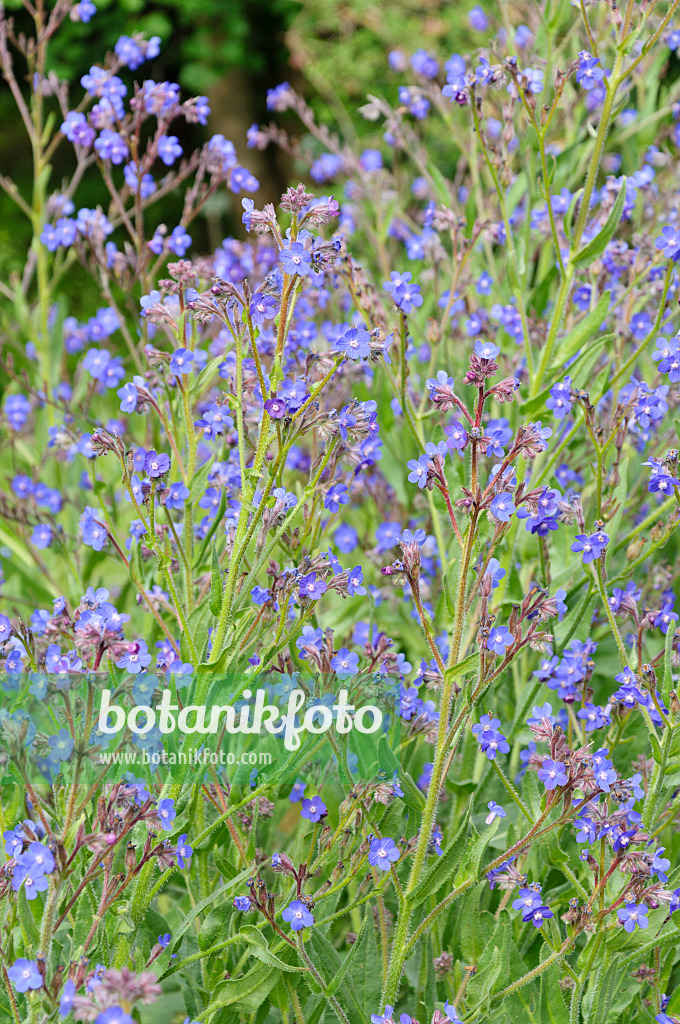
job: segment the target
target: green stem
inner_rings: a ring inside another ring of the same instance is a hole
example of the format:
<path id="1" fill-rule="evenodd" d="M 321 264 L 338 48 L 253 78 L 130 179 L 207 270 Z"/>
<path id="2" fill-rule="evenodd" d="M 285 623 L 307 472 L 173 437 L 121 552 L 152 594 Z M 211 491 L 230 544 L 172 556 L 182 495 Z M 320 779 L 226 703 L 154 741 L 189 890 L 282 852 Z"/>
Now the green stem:
<path id="1" fill-rule="evenodd" d="M 525 817 L 533 827 L 533 817 L 529 812 L 525 806 L 519 795 L 514 787 L 505 775 L 495 759 L 490 762 L 493 769 L 511 798 L 516 804 Z"/>

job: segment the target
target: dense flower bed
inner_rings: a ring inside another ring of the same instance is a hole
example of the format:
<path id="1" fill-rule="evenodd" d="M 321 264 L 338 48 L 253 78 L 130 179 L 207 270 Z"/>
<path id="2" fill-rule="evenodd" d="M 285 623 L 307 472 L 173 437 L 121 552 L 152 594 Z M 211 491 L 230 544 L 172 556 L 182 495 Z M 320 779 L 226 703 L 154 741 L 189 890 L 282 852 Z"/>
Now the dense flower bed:
<path id="1" fill-rule="evenodd" d="M 2 485 L 0 512 L 4 864 L 0 868 L 2 1021 L 188 1022 L 535 1022 L 680 1021 L 678 978 L 680 704 L 673 688 L 680 652 L 676 628 L 680 342 L 676 329 L 680 234 L 675 167 L 680 109 L 673 16 L 679 3 L 562 4 L 469 11 L 472 52 L 445 60 L 423 50 L 390 52 L 388 98 L 370 96 L 362 110 L 376 137 L 359 149 L 323 128 L 287 82 L 268 93 L 272 124 L 251 127 L 247 146 L 285 148 L 307 183 L 291 186 L 276 205 L 257 201 L 258 183 L 230 140 L 213 134 L 197 152 L 184 152 L 183 123 L 208 125 L 209 101 L 147 77 L 161 40 L 124 37 L 71 88 L 49 69 L 50 38 L 97 13 L 93 3 L 61 0 L 48 12 L 36 6 L 33 42 L 0 22 L 0 64 L 32 146 L 36 182 L 30 198 L 1 182 L 34 226 L 23 277 L 0 283 L 3 310 Z M 199 256 L 190 232 L 217 193 L 241 203 L 244 233 Z M 229 761 L 200 761 L 212 743 L 204 710 L 228 702 L 232 717 L 215 731 Z M 56 151 L 68 149 L 73 177 L 57 185 L 50 175 Z M 155 205 L 169 195 L 179 199 L 177 223 L 160 224 Z M 267 701 L 268 736 L 251 731 Z M 79 205 L 85 186 L 100 204 Z"/>

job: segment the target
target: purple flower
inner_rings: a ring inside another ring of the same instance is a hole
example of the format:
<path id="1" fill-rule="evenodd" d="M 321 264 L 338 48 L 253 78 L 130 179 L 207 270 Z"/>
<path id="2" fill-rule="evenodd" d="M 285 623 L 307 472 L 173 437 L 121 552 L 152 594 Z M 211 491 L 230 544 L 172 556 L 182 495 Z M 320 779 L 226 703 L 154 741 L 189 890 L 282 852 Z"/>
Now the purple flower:
<path id="1" fill-rule="evenodd" d="M 346 678 L 355 675 L 359 669 L 359 659 L 356 653 L 350 652 L 348 648 L 342 647 L 331 660 L 331 666 L 340 678 Z"/>
<path id="2" fill-rule="evenodd" d="M 468 15 L 469 26 L 476 31 L 483 32 L 487 31 L 489 24 L 488 18 L 484 10 L 479 6 L 475 6 L 470 11 Z"/>
<path id="3" fill-rule="evenodd" d="M 642 903 L 628 902 L 624 907 L 617 909 L 617 916 L 627 933 L 632 933 L 638 927 L 645 930 L 649 925 L 648 916 L 648 908 L 646 904 Z"/>
<path id="4" fill-rule="evenodd" d="M 80 526 L 83 543 L 91 547 L 96 551 L 102 551 L 107 542 L 108 536 L 106 526 L 95 518 L 95 510 L 87 506 L 84 512 L 80 519 Z"/>
<path id="5" fill-rule="evenodd" d="M 154 450 L 150 450 L 145 455 L 143 467 L 146 474 L 152 479 L 159 478 L 169 471 L 170 467 L 170 459 L 168 455 L 164 453 L 158 453 Z"/>
<path id="6" fill-rule="evenodd" d="M 190 496 L 190 489 L 182 482 L 177 482 L 172 484 L 164 494 L 163 498 L 165 506 L 171 509 L 178 510 L 183 508 L 186 501 Z"/>
<path id="7" fill-rule="evenodd" d="M 15 891 L 19 890 L 23 884 L 25 894 L 27 899 L 32 900 L 36 898 L 38 893 L 46 891 L 48 887 L 48 880 L 42 873 L 36 874 L 32 873 L 27 865 L 19 863 L 13 871 L 12 885 Z"/>
<path id="8" fill-rule="evenodd" d="M 161 824 L 161 828 L 166 831 L 172 831 L 172 823 L 177 814 L 174 804 L 174 799 L 170 798 L 165 798 L 158 801 L 157 812 L 158 818 Z"/>
<path id="9" fill-rule="evenodd" d="M 538 777 L 544 784 L 546 790 L 551 791 L 560 786 L 566 785 L 568 781 L 568 776 L 563 762 L 553 760 L 549 758 L 543 760 L 541 769 L 538 770 Z"/>
<path id="10" fill-rule="evenodd" d="M 572 551 L 582 553 L 583 564 L 588 564 L 599 558 L 604 550 L 609 539 L 606 534 L 597 533 L 589 536 L 584 534 L 577 535 L 571 546 Z M 606 537 L 606 541 L 602 543 L 602 537 Z"/>
<path id="11" fill-rule="evenodd" d="M 289 247 L 280 250 L 279 255 L 279 259 L 286 274 L 293 275 L 305 276 L 311 271 L 311 254 L 307 251 L 302 243 L 297 241 L 290 243 Z"/>
<path id="12" fill-rule="evenodd" d="M 38 524 L 33 529 L 31 537 L 31 542 L 39 549 L 43 550 L 49 548 L 51 544 L 53 535 L 51 526 L 48 524 Z"/>
<path id="13" fill-rule="evenodd" d="M 444 431 L 447 439 L 446 443 L 450 451 L 457 450 L 463 450 L 467 445 L 469 438 L 468 432 L 463 424 L 455 419 L 452 423 L 445 426 Z"/>
<path id="14" fill-rule="evenodd" d="M 498 655 L 504 655 L 507 648 L 514 644 L 514 639 L 508 628 L 503 625 L 498 627 L 492 627 L 489 632 L 486 643 L 486 648 L 494 652 Z"/>
<path id="15" fill-rule="evenodd" d="M 301 816 L 314 823 L 316 823 L 327 814 L 327 807 L 319 795 L 309 798 L 303 798 L 302 803 Z"/>
<path id="16" fill-rule="evenodd" d="M 390 276 L 390 281 L 383 283 L 384 290 L 391 294 L 395 305 L 405 313 L 409 313 L 413 307 L 422 306 L 423 302 L 419 286 L 411 281 L 412 276 L 411 272 L 400 273 L 393 271 Z"/>
<path id="17" fill-rule="evenodd" d="M 611 762 L 605 760 L 594 772 L 594 778 L 599 788 L 606 793 L 610 793 L 610 786 L 617 781 L 617 773 L 613 768 Z"/>
<path id="18" fill-rule="evenodd" d="M 193 848 L 186 842 L 187 838 L 187 833 L 180 835 L 177 841 L 177 862 L 180 869 L 184 869 L 188 864 L 193 852 Z"/>
<path id="19" fill-rule="evenodd" d="M 272 395 L 264 404 L 264 408 L 272 419 L 280 419 L 284 417 L 288 411 L 286 403 L 283 398 Z"/>
<path id="20" fill-rule="evenodd" d="M 127 643 L 127 651 L 122 654 L 115 662 L 117 667 L 125 669 L 130 673 L 135 675 L 141 672 L 150 664 L 152 659 L 148 651 L 146 643 L 143 640 Z"/>
<path id="21" fill-rule="evenodd" d="M 605 75 L 603 68 L 599 66 L 599 58 L 592 57 L 590 53 L 584 50 L 579 52 L 579 60 L 576 71 L 576 80 L 581 87 L 587 91 L 592 90 L 596 84 L 603 82 Z"/>
<path id="22" fill-rule="evenodd" d="M 299 588 L 299 595 L 301 599 L 306 598 L 313 600 L 318 600 L 327 589 L 327 585 L 324 580 L 318 579 L 315 571 L 303 576 L 298 580 Z"/>
<path id="23" fill-rule="evenodd" d="M 299 931 L 314 924 L 314 917 L 305 904 L 300 900 L 294 900 L 288 907 L 283 910 L 282 915 L 283 920 L 290 923 L 292 930 Z"/>
<path id="24" fill-rule="evenodd" d="M 128 147 L 120 135 L 116 132 L 109 129 L 103 129 L 94 144 L 96 151 L 102 160 L 109 160 L 116 165 L 120 165 L 128 157 L 129 153 Z"/>
<path id="25" fill-rule="evenodd" d="M 61 1017 L 65 1017 L 69 1015 L 73 1007 L 73 1003 L 76 992 L 75 983 L 69 979 L 66 982 L 61 993 L 59 1007 L 59 1013 Z"/>
<path id="26" fill-rule="evenodd" d="M 158 156 L 166 166 L 172 166 L 176 159 L 182 156 L 183 150 L 176 136 L 172 136 L 162 135 L 158 141 Z"/>
<path id="27" fill-rule="evenodd" d="M 120 1006 L 114 1006 L 106 1009 L 95 1018 L 94 1024 L 134 1024 L 133 1018 Z"/>
<path id="28" fill-rule="evenodd" d="M 289 801 L 294 803 L 303 801 L 304 793 L 307 783 L 297 778 L 289 795 Z"/>
<path id="29" fill-rule="evenodd" d="M 68 140 L 74 144 L 87 148 L 91 146 L 95 138 L 95 132 L 88 123 L 85 114 L 81 112 L 69 111 L 66 116 L 65 120 L 61 126 L 61 130 Z"/>
<path id="30" fill-rule="evenodd" d="M 5 400 L 3 409 L 9 425 L 12 430 L 17 431 L 21 429 L 26 423 L 31 410 L 30 401 L 22 394 L 9 395 Z"/>
<path id="31" fill-rule="evenodd" d="M 16 991 L 23 994 L 29 990 L 36 990 L 41 988 L 43 983 L 38 969 L 37 962 L 22 958 L 18 958 L 12 966 L 7 969 L 7 975 L 14 986 Z"/>
<path id="32" fill-rule="evenodd" d="M 485 819 L 485 824 L 490 824 L 497 818 L 503 818 L 508 814 L 503 807 L 492 800 L 488 802 L 487 806 L 489 810 L 489 813 Z"/>
<path id="33" fill-rule="evenodd" d="M 21 861 L 22 865 L 28 868 L 33 877 L 37 877 L 41 875 L 49 874 L 53 871 L 55 863 L 53 855 L 49 849 L 39 842 L 31 842 L 28 847 L 21 857 Z"/>
<path id="34" fill-rule="evenodd" d="M 655 851 L 654 858 L 651 867 L 652 874 L 656 874 L 660 881 L 665 884 L 668 882 L 668 877 L 666 873 L 670 867 L 671 863 L 670 860 L 661 856 L 666 849 L 662 847 Z"/>
<path id="35" fill-rule="evenodd" d="M 561 420 L 565 418 L 570 412 L 573 405 L 571 378 L 567 376 L 563 382 L 559 382 L 551 387 L 549 397 L 546 401 L 546 407 L 551 410 L 556 419 Z"/>
<path id="36" fill-rule="evenodd" d="M 170 360 L 170 370 L 176 376 L 191 374 L 195 357 L 193 352 L 187 349 L 181 348 L 174 351 Z"/>
<path id="37" fill-rule="evenodd" d="M 362 596 L 367 594 L 367 590 L 363 583 L 363 571 L 361 566 L 356 566 L 348 573 L 347 592 L 351 597 L 357 595 Z M 337 542 L 337 532 L 336 534 L 336 544 Z"/>
<path id="38" fill-rule="evenodd" d="M 667 225 L 662 228 L 661 236 L 656 239 L 656 248 L 662 251 L 667 258 L 673 260 L 677 260 L 680 255 L 680 232 L 674 227 Z"/>
<path id="39" fill-rule="evenodd" d="M 355 360 L 370 357 L 370 335 L 368 331 L 353 327 L 339 338 L 334 341 L 333 346 L 338 350 L 345 353 L 348 357 Z"/>
<path id="40" fill-rule="evenodd" d="M 369 848 L 368 859 L 370 866 L 376 866 L 382 871 L 386 871 L 390 870 L 391 864 L 399 860 L 400 854 L 395 842 L 390 838 L 373 838 Z"/>
<path id="41" fill-rule="evenodd" d="M 509 522 L 515 511 L 515 508 L 512 494 L 508 492 L 502 492 L 493 499 L 490 506 L 490 510 L 494 517 L 501 522 Z"/>
<path id="42" fill-rule="evenodd" d="M 192 243 L 192 239 L 183 226 L 180 225 L 174 228 L 168 239 L 168 246 L 173 253 L 178 256 L 183 257 Z"/>
<path id="43" fill-rule="evenodd" d="M 540 928 L 544 920 L 553 917 L 553 912 L 546 906 L 540 905 L 542 906 L 535 907 L 522 915 L 522 919 L 525 923 L 531 921 L 535 928 Z"/>
<path id="44" fill-rule="evenodd" d="M 537 885 L 535 888 L 529 887 L 520 888 L 518 897 L 513 900 L 513 909 L 521 911 L 523 915 L 541 906 L 542 904 L 542 898 L 540 894 L 540 886 Z"/>
<path id="45" fill-rule="evenodd" d="M 260 326 L 267 320 L 275 317 L 277 310 L 277 304 L 275 299 L 269 295 L 264 295 L 258 292 L 254 295 L 249 308 L 249 313 L 254 324 Z M 243 202 L 249 202 L 253 204 L 253 200 L 243 200 Z"/>
<path id="46" fill-rule="evenodd" d="M 233 905 L 236 910 L 243 912 L 247 912 L 251 910 L 251 899 L 247 896 L 238 896 L 234 898 Z"/>

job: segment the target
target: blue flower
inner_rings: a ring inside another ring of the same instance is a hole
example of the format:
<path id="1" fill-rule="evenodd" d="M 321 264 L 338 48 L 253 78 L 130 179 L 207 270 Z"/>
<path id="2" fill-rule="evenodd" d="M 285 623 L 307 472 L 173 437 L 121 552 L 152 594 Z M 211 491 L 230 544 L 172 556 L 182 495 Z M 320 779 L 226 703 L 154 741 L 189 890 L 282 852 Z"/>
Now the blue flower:
<path id="1" fill-rule="evenodd" d="M 16 991 L 20 993 L 24 993 L 30 990 L 36 990 L 42 987 L 43 981 L 36 962 L 24 958 L 20 958 L 15 961 L 13 965 L 7 969 L 7 974 Z"/>
<path id="2" fill-rule="evenodd" d="M 489 813 L 485 819 L 485 824 L 490 824 L 497 818 L 501 818 L 505 817 L 507 813 L 503 807 L 492 800 L 488 802 L 487 806 L 489 810 Z"/>
<path id="3" fill-rule="evenodd" d="M 515 511 L 515 507 L 512 494 L 508 492 L 502 492 L 494 497 L 491 503 L 490 510 L 494 517 L 501 522 L 509 522 Z"/>
<path id="4" fill-rule="evenodd" d="M 584 564 L 589 564 L 601 556 L 607 544 L 609 539 L 606 534 L 599 533 L 588 535 L 583 534 L 577 536 L 571 546 L 572 551 L 582 553 L 582 559 Z"/>
<path id="5" fill-rule="evenodd" d="M 185 833 L 180 835 L 177 841 L 177 859 L 178 865 L 182 870 L 187 866 L 193 853 L 193 849 L 187 842 L 187 834 Z"/>
<path id="6" fill-rule="evenodd" d="M 194 359 L 195 359 L 194 353 L 187 349 L 181 348 L 174 351 L 170 360 L 170 370 L 175 376 L 186 375 L 192 372 Z"/>
<path id="7" fill-rule="evenodd" d="M 299 931 L 314 924 L 314 917 L 305 904 L 300 900 L 294 900 L 283 910 L 282 915 L 283 920 L 290 923 L 292 930 Z"/>
<path id="8" fill-rule="evenodd" d="M 394 841 L 390 838 L 374 838 L 370 844 L 368 856 L 368 861 L 371 866 L 376 866 L 382 871 L 388 871 L 393 863 L 399 860 L 400 853 Z"/>
<path id="9" fill-rule="evenodd" d="M 507 648 L 514 644 L 514 639 L 508 628 L 503 625 L 498 627 L 492 627 L 486 641 L 486 648 L 492 651 L 498 655 L 504 655 Z"/>
<path id="10" fill-rule="evenodd" d="M 531 921 L 535 928 L 540 928 L 542 925 L 544 920 L 554 916 L 552 911 L 546 906 L 540 905 L 532 909 L 528 909 L 522 916 L 522 919 L 525 923 Z"/>
<path id="11" fill-rule="evenodd" d="M 48 742 L 51 752 L 51 758 L 60 761 L 68 761 L 74 748 L 74 741 L 67 728 L 62 728 L 53 736 L 49 737 Z"/>
<path id="12" fill-rule="evenodd" d="M 538 777 L 544 784 L 546 790 L 551 791 L 560 786 L 566 785 L 568 781 L 568 775 L 563 762 L 547 758 L 542 761 L 542 766 L 538 771 Z"/>
<path id="13" fill-rule="evenodd" d="M 183 150 L 176 136 L 163 135 L 158 139 L 157 146 L 158 156 L 166 166 L 172 166 L 176 159 L 182 156 Z"/>
<path id="14" fill-rule="evenodd" d="M 649 926 L 647 905 L 643 903 L 637 904 L 634 902 L 628 902 L 624 907 L 617 909 L 617 916 L 627 933 L 632 933 L 638 927 L 644 930 Z"/>
<path id="15" fill-rule="evenodd" d="M 587 91 L 592 90 L 599 83 L 603 82 L 605 75 L 604 69 L 599 66 L 599 58 L 594 57 L 587 51 L 584 50 L 579 52 L 579 59 L 576 71 L 576 80 L 581 87 Z"/>
<path id="16" fill-rule="evenodd" d="M 368 331 L 353 327 L 334 342 L 334 347 L 338 350 L 345 353 L 348 357 L 355 360 L 363 358 L 368 358 L 370 355 L 370 335 Z"/>
<path id="17" fill-rule="evenodd" d="M 165 798 L 158 801 L 157 814 L 158 818 L 161 824 L 161 828 L 166 831 L 172 831 L 172 821 L 176 818 L 177 812 L 174 805 L 174 799 L 170 798 Z"/>
<path id="18" fill-rule="evenodd" d="M 307 783 L 297 778 L 289 795 L 289 800 L 294 803 L 301 802 L 304 797 L 304 793 Z"/>
<path id="19" fill-rule="evenodd" d="M 667 225 L 662 228 L 661 236 L 657 238 L 655 244 L 657 249 L 661 250 L 667 259 L 676 260 L 680 257 L 680 233 L 677 228 Z"/>
<path id="20" fill-rule="evenodd" d="M 311 255 L 305 248 L 301 242 L 296 241 L 291 243 L 289 247 L 281 249 L 279 253 L 279 258 L 285 273 L 291 275 L 307 276 L 311 269 Z"/>
<path id="21" fill-rule="evenodd" d="M 319 795 L 310 798 L 306 798 L 302 800 L 301 816 L 314 823 L 319 822 L 322 817 L 326 816 L 327 812 L 327 807 Z"/>

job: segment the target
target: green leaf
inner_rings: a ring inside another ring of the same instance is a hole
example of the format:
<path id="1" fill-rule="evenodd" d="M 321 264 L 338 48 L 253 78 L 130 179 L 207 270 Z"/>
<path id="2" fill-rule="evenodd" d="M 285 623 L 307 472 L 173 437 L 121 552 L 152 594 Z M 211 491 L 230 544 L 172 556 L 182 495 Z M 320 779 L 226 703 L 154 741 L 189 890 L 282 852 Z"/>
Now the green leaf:
<path id="1" fill-rule="evenodd" d="M 199 950 L 203 951 L 209 948 L 216 943 L 218 936 L 226 932 L 229 919 L 233 914 L 233 907 L 226 902 L 210 910 L 210 911 L 202 923 L 198 939 L 198 946 Z"/>
<path id="2" fill-rule="evenodd" d="M 471 838 L 471 845 L 465 865 L 464 870 L 468 878 L 476 878 L 479 872 L 481 861 L 486 849 L 498 830 L 501 819 L 496 818 L 491 825 L 485 828 L 482 834 L 478 834 L 474 825 L 470 826 L 472 835 Z"/>
<path id="3" fill-rule="evenodd" d="M 253 925 L 246 925 L 241 928 L 240 933 L 244 938 L 251 950 L 253 956 L 264 963 L 288 972 L 301 972 L 306 971 L 304 967 L 290 965 L 282 960 L 270 951 L 269 946 L 266 939 L 259 929 Z"/>
<path id="4" fill-rule="evenodd" d="M 451 619 L 453 619 L 455 612 L 454 600 L 451 587 L 449 576 L 451 570 L 458 562 L 458 558 L 452 558 L 448 563 L 442 575 L 442 583 L 445 597 L 447 612 Z"/>
<path id="5" fill-rule="evenodd" d="M 358 948 L 351 974 L 352 980 L 360 1005 L 366 1007 L 379 1005 L 381 990 L 382 967 L 373 917 L 369 911 L 366 916 L 362 934 L 355 944 Z"/>
<path id="6" fill-rule="evenodd" d="M 18 915 L 19 921 L 23 935 L 25 947 L 24 951 L 29 954 L 38 945 L 39 939 L 39 932 L 30 906 L 27 900 L 23 885 L 19 890 L 17 905 Z"/>
<path id="7" fill-rule="evenodd" d="M 430 161 L 427 166 L 427 172 L 431 178 L 438 200 L 447 207 L 451 205 L 451 191 L 445 177 L 434 162 Z"/>
<path id="8" fill-rule="evenodd" d="M 425 802 L 423 794 L 418 789 L 410 775 L 403 769 L 399 760 L 389 745 L 387 738 L 384 734 L 379 740 L 378 751 L 378 759 L 380 771 L 384 772 L 387 778 L 391 779 L 395 771 L 397 771 L 404 794 L 404 798 L 408 806 L 417 813 L 421 813 Z"/>
<path id="9" fill-rule="evenodd" d="M 309 940 L 306 945 L 307 953 L 322 977 L 326 986 L 330 985 L 342 965 L 342 959 L 332 943 L 317 929 L 312 929 Z M 353 985 L 353 979 L 346 975 L 334 996 L 347 1013 L 347 1006 L 350 1002 L 355 1009 L 350 1019 L 355 1020 L 361 1024 L 368 1024 L 367 1010 L 361 1005 Z"/>
<path id="10" fill-rule="evenodd" d="M 436 992 L 436 981 L 434 969 L 434 954 L 431 935 L 428 934 L 422 949 L 421 990 L 421 1002 L 425 1012 L 424 1014 L 425 1020 L 430 1021 L 433 1016 L 435 1008 Z"/>
<path id="11" fill-rule="evenodd" d="M 209 458 L 195 473 L 189 485 L 190 493 L 190 501 L 193 506 L 203 494 L 205 490 L 209 475 L 213 464 Z"/>
<path id="12" fill-rule="evenodd" d="M 358 936 L 327 989 L 328 994 L 333 995 L 338 989 L 349 971 L 359 1001 L 362 1006 L 377 1005 L 380 997 L 382 970 L 372 915 L 366 913 Z"/>
<path id="13" fill-rule="evenodd" d="M 498 945 L 488 942 L 476 966 L 476 971 L 469 984 L 466 995 L 473 1007 L 484 1001 L 491 992 L 496 981 L 501 972 L 503 965 L 501 950 Z"/>
<path id="14" fill-rule="evenodd" d="M 460 662 L 451 667 L 446 669 L 446 680 L 453 679 L 474 669 L 476 672 L 479 662 L 479 653 L 475 652 Z"/>
<path id="15" fill-rule="evenodd" d="M 663 760 L 663 757 L 661 748 L 657 738 L 651 733 L 649 733 L 649 739 L 652 749 L 654 761 L 658 764 L 661 764 Z"/>
<path id="16" fill-rule="evenodd" d="M 592 986 L 587 992 L 582 1004 L 582 1011 L 585 1024 L 602 1024 L 606 1021 L 613 996 L 623 980 L 623 973 L 619 958 L 604 955 L 604 947 L 599 953 L 597 966 Z"/>
<path id="17" fill-rule="evenodd" d="M 671 621 L 668 625 L 665 644 L 664 663 L 663 694 L 667 698 L 668 692 L 672 687 L 673 682 L 671 658 L 672 652 L 672 646 L 676 630 L 676 625 L 675 621 Z"/>
<path id="18" fill-rule="evenodd" d="M 563 229 L 568 242 L 571 245 L 573 241 L 573 232 L 572 228 L 574 215 L 576 207 L 583 193 L 583 187 L 574 193 L 567 211 L 563 220 Z"/>
<path id="19" fill-rule="evenodd" d="M 606 247 L 613 237 L 621 220 L 626 194 L 626 181 L 625 176 L 622 181 L 616 201 L 604 226 L 601 230 L 571 261 L 574 267 L 581 268 L 588 266 L 603 253 Z"/>
<path id="20" fill-rule="evenodd" d="M 250 867 L 242 871 L 239 875 L 218 887 L 209 895 L 195 905 L 183 919 L 172 936 L 172 940 L 156 961 L 156 972 L 160 975 L 169 964 L 172 953 L 178 950 L 181 938 L 191 927 L 195 919 L 205 910 L 223 896 L 231 893 L 253 873 Z"/>
<path id="21" fill-rule="evenodd" d="M 609 292 L 605 292 L 600 298 L 595 308 L 578 322 L 565 338 L 558 342 L 558 352 L 561 366 L 569 359 L 597 332 L 609 311 L 611 296 Z"/>
<path id="22" fill-rule="evenodd" d="M 221 610 L 223 597 L 223 583 L 221 569 L 214 539 L 213 539 L 211 555 L 211 585 L 209 603 L 209 607 L 211 612 L 214 616 L 218 616 Z"/>
<path id="23" fill-rule="evenodd" d="M 543 974 L 541 978 L 541 1011 L 540 1018 L 543 1024 L 564 1024 L 568 1019 L 567 1009 L 559 983 L 559 972 L 557 966 L 553 964 Z"/>
<path id="24" fill-rule="evenodd" d="M 630 459 L 629 456 L 622 461 L 619 470 L 620 478 L 619 483 L 615 489 L 613 498 L 618 507 L 607 528 L 610 532 L 610 536 L 616 537 L 621 535 L 620 527 L 624 513 L 627 509 L 628 503 L 627 497 L 628 493 L 628 471 Z M 609 556 L 613 554 L 613 549 L 614 545 L 611 545 L 611 549 L 605 553 L 605 564 L 609 564 Z"/>
<path id="25" fill-rule="evenodd" d="M 203 562 L 209 547 L 218 527 L 222 525 L 227 503 L 227 492 L 226 488 L 222 488 L 220 500 L 216 513 L 212 519 L 205 537 L 194 559 L 194 567 L 200 568 L 203 564 Z"/>
<path id="26" fill-rule="evenodd" d="M 279 978 L 277 969 L 267 964 L 259 964 L 239 979 L 231 979 L 223 982 L 216 988 L 213 1000 L 205 1012 L 204 1019 L 210 1019 L 211 1014 L 222 1007 L 238 1004 L 238 1008 L 246 1012 L 255 1012 L 267 997 Z"/>
<path id="27" fill-rule="evenodd" d="M 444 884 L 454 877 L 469 844 L 470 820 L 473 800 L 471 799 L 464 817 L 455 835 L 442 854 L 431 866 L 425 876 L 412 892 L 410 899 L 412 907 L 417 907 L 433 894 Z"/>

